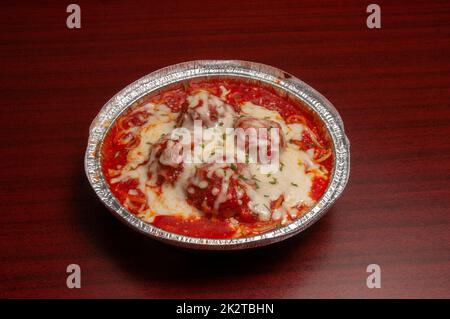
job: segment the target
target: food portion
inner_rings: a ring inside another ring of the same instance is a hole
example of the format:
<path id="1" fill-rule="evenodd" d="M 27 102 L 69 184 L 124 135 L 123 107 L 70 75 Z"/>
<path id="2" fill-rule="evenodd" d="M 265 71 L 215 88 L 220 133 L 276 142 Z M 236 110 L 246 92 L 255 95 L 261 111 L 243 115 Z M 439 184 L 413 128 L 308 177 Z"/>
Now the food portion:
<path id="1" fill-rule="evenodd" d="M 144 221 L 170 232 L 193 237 L 212 238 L 235 238 L 253 236 L 288 224 L 301 216 L 321 198 L 328 186 L 333 167 L 333 155 L 330 141 L 322 122 L 302 104 L 278 93 L 272 88 L 243 80 L 217 79 L 213 80 L 193 80 L 144 97 L 135 103 L 113 123 L 102 145 L 102 170 L 111 192 L 124 207 Z"/>

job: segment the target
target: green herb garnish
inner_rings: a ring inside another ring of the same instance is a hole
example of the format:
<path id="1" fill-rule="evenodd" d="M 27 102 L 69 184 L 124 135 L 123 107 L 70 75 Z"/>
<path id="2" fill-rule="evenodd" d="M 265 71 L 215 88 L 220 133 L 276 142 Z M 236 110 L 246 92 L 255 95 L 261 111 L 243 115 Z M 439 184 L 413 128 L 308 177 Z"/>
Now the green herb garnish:
<path id="1" fill-rule="evenodd" d="M 254 176 L 253 174 L 252 179 L 258 182 L 262 182 L 260 180 L 255 177 L 255 174 Z"/>
<path id="2" fill-rule="evenodd" d="M 247 181 L 247 178 L 240 174 L 239 173 L 238 178 L 239 178 L 245 181 Z"/>

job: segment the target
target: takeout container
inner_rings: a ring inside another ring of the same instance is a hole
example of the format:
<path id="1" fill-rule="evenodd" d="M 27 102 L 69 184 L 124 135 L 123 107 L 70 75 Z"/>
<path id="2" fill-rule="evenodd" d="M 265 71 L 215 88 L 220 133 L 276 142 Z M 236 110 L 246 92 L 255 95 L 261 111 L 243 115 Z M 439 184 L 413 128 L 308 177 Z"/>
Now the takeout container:
<path id="1" fill-rule="evenodd" d="M 108 101 L 102 108 L 91 124 L 89 138 L 85 158 L 85 172 L 92 187 L 103 204 L 118 218 L 133 229 L 153 238 L 172 245 L 188 248 L 207 250 L 231 250 L 251 248 L 275 243 L 300 233 L 322 217 L 325 213 L 342 193 L 347 183 L 350 170 L 350 159 L 349 142 L 345 134 L 342 119 L 332 104 L 318 92 L 292 75 L 271 66 L 253 62 L 233 60 L 199 60 L 177 64 L 158 70 L 147 75 L 127 86 Z M 104 138 L 117 117 L 136 101 L 147 94 L 156 92 L 178 82 L 195 78 L 206 78 L 222 77 L 251 79 L 274 87 L 278 90 L 302 101 L 312 112 L 317 114 L 324 124 L 332 142 L 334 154 L 334 166 L 330 183 L 323 197 L 307 212 L 289 225 L 252 237 L 228 239 L 217 239 L 195 238 L 167 232 L 141 220 L 131 213 L 118 202 L 110 191 L 101 170 L 101 149 Z"/>

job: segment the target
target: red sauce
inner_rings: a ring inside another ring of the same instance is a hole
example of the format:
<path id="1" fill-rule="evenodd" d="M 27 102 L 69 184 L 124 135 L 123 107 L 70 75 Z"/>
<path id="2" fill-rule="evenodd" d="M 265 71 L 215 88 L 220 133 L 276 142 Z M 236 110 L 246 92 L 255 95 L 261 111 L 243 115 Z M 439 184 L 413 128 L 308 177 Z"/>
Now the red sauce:
<path id="1" fill-rule="evenodd" d="M 314 177 L 312 181 L 312 185 L 310 193 L 310 197 L 314 200 L 316 201 L 320 199 L 324 193 L 328 185 L 329 182 L 330 181 L 320 177 Z"/>
<path id="2" fill-rule="evenodd" d="M 195 175 L 201 175 L 203 180 L 208 180 L 208 187 L 202 188 L 190 183 L 189 187 L 195 190 L 193 193 L 187 193 L 187 199 L 189 203 L 205 213 L 208 218 L 212 216 L 221 219 L 232 217 L 236 218 L 239 221 L 251 223 L 257 220 L 250 210 L 247 205 L 250 199 L 248 197 L 245 193 L 243 195 L 239 200 L 237 191 L 240 186 L 240 181 L 234 177 L 229 178 L 229 184 L 227 192 L 227 199 L 218 206 L 217 211 L 212 210 L 218 194 L 213 194 L 213 189 L 222 190 L 222 179 L 215 176 L 208 178 L 206 168 L 205 170 L 201 170 Z"/>
<path id="3" fill-rule="evenodd" d="M 226 220 L 213 219 L 207 218 L 196 218 L 184 219 L 178 216 L 168 216 L 160 215 L 155 217 L 153 224 L 157 227 L 170 232 L 193 237 L 223 239 L 232 237 L 235 233 L 235 231 Z"/>

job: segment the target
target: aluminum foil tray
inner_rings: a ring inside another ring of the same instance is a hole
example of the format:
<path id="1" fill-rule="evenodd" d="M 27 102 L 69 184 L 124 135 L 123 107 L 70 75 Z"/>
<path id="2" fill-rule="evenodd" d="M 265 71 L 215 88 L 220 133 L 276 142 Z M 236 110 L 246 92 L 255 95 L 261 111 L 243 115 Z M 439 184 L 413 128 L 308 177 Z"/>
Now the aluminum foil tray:
<path id="1" fill-rule="evenodd" d="M 117 217 L 123 222 L 143 234 L 172 245 L 189 248 L 207 250 L 231 250 L 252 248 L 278 242 L 301 232 L 320 219 L 341 194 L 348 181 L 350 169 L 350 159 L 349 142 L 345 134 L 342 119 L 332 104 L 318 92 L 292 75 L 273 67 L 253 62 L 233 60 L 197 60 L 178 64 L 161 69 L 143 77 L 135 82 L 127 86 L 108 101 L 102 108 L 91 124 L 89 138 L 85 158 L 85 172 L 92 187 L 105 206 Z M 278 90 L 302 101 L 314 112 L 318 115 L 323 122 L 331 138 L 334 150 L 334 167 L 331 181 L 323 197 L 307 212 L 292 223 L 280 228 L 252 237 L 225 239 L 194 238 L 167 232 L 143 221 L 132 214 L 117 201 L 110 191 L 101 170 L 100 150 L 105 136 L 117 117 L 137 100 L 146 95 L 178 82 L 201 77 L 212 78 L 223 77 L 252 79 L 273 86 Z"/>

